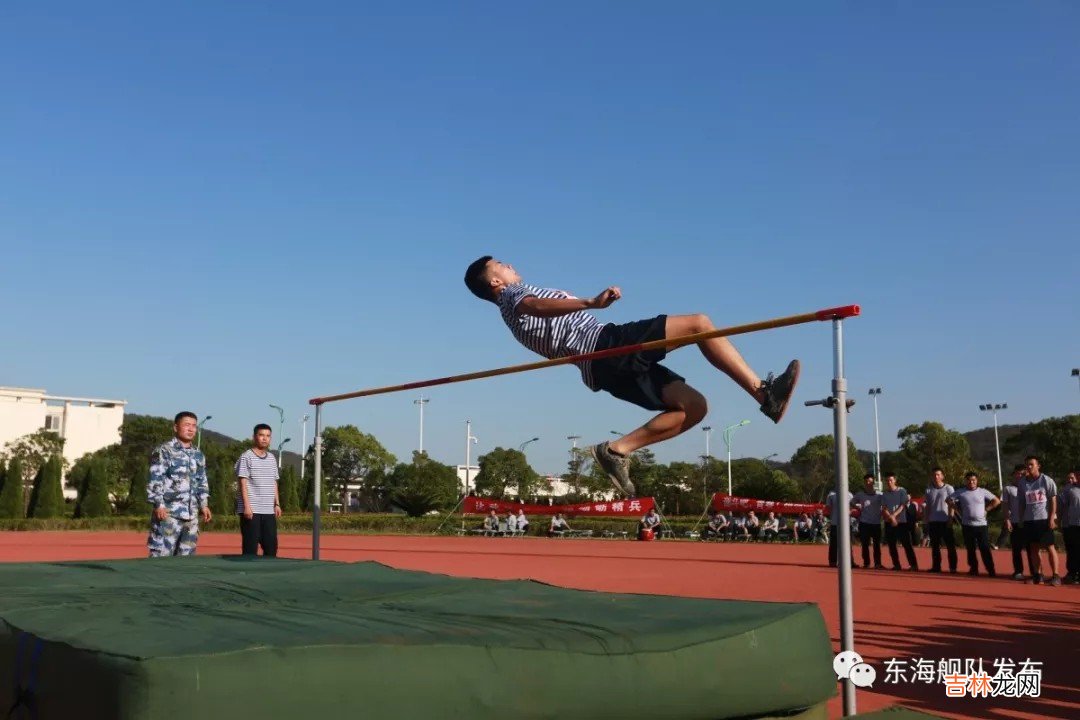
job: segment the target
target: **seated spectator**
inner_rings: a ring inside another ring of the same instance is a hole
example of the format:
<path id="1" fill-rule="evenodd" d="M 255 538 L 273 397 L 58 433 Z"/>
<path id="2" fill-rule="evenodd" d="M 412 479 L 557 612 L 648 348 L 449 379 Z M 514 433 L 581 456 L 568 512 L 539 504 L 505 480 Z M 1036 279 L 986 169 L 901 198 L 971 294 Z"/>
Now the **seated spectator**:
<path id="1" fill-rule="evenodd" d="M 813 537 L 813 527 L 810 518 L 806 513 L 802 513 L 794 523 L 793 538 L 796 543 L 802 540 L 811 540 Z"/>
<path id="2" fill-rule="evenodd" d="M 759 538 L 761 527 L 760 519 L 756 516 L 755 512 L 750 510 L 746 518 L 746 529 L 751 539 L 756 540 Z"/>
<path id="3" fill-rule="evenodd" d="M 723 514 L 711 509 L 709 511 L 709 519 L 701 535 L 702 540 L 713 538 L 719 538 L 726 534 L 728 523 L 726 518 Z"/>
<path id="4" fill-rule="evenodd" d="M 733 539 L 740 540 L 749 540 L 751 536 L 747 524 L 747 518 L 734 512 L 731 523 L 731 535 Z"/>
<path id="5" fill-rule="evenodd" d="M 826 543 L 829 541 L 828 534 L 829 524 L 827 521 L 823 510 L 819 508 L 815 511 L 814 515 L 811 519 L 812 537 L 812 541 Z"/>
<path id="6" fill-rule="evenodd" d="M 499 531 L 499 518 L 495 510 L 491 510 L 489 514 L 484 521 L 483 528 L 485 536 L 495 536 Z"/>
<path id="7" fill-rule="evenodd" d="M 777 517 L 779 538 L 781 541 L 792 542 L 794 541 L 794 522 L 781 515 Z"/>
<path id="8" fill-rule="evenodd" d="M 506 521 L 506 527 L 507 533 L 511 534 L 515 534 L 518 529 L 518 525 L 517 516 L 513 512 L 509 512 Z"/>
<path id="9" fill-rule="evenodd" d="M 518 531 L 522 534 L 527 534 L 529 522 L 522 509 L 519 509 L 517 516 L 517 527 Z"/>
<path id="10" fill-rule="evenodd" d="M 644 530 L 649 530 L 653 532 L 656 539 L 660 539 L 659 527 L 661 522 L 659 515 L 653 507 L 646 514 L 639 522 L 638 535 L 639 540 L 644 538 Z"/>
<path id="11" fill-rule="evenodd" d="M 560 512 L 552 518 L 549 529 L 548 536 L 551 537 L 561 536 L 570 531 L 570 527 Z"/>
<path id="12" fill-rule="evenodd" d="M 766 542 L 771 542 L 778 538 L 779 530 L 779 524 L 774 512 L 769 512 L 765 521 L 761 526 L 761 531 L 762 539 Z"/>

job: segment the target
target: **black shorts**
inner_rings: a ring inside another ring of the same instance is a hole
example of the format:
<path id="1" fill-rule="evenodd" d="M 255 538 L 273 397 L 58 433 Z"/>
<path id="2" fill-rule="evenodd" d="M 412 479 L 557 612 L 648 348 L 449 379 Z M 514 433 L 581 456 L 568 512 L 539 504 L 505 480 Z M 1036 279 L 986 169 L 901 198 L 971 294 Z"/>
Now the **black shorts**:
<path id="1" fill-rule="evenodd" d="M 667 349 L 660 348 L 592 361 L 592 375 L 594 384 L 598 390 L 604 390 L 615 397 L 652 411 L 661 411 L 671 409 L 662 400 L 662 390 L 668 384 L 685 379 L 659 363 L 667 355 Z M 601 330 L 596 347 L 598 351 L 620 346 L 639 344 L 664 339 L 667 315 L 660 315 L 654 318 L 622 324 L 608 324 Z"/>
<path id="2" fill-rule="evenodd" d="M 1026 544 L 1031 545 L 1036 544 L 1042 546 L 1052 545 L 1054 542 L 1054 533 L 1050 528 L 1048 519 L 1041 520 L 1025 521 L 1022 528 Z"/>

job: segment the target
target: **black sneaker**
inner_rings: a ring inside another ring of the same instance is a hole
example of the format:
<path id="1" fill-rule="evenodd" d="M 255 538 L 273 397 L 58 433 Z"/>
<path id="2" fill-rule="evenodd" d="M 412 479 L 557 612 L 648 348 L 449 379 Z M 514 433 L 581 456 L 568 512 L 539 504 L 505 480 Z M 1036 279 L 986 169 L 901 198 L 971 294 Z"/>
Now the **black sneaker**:
<path id="1" fill-rule="evenodd" d="M 614 487 L 620 492 L 629 497 L 633 497 L 635 493 L 635 488 L 629 477 L 629 458 L 618 456 L 610 450 L 609 443 L 605 441 L 595 446 L 590 449 L 593 456 L 608 476 Z"/>
<path id="2" fill-rule="evenodd" d="M 760 406 L 761 412 L 778 424 L 783 418 L 799 378 L 800 370 L 800 364 L 798 360 L 793 360 L 779 377 L 775 377 L 771 372 L 763 382 L 761 387 L 765 398 Z"/>
<path id="3" fill-rule="evenodd" d="M 1049 585 L 1056 587 L 1062 586 L 1062 581 L 1059 575 L 1054 574 L 1048 582 Z"/>

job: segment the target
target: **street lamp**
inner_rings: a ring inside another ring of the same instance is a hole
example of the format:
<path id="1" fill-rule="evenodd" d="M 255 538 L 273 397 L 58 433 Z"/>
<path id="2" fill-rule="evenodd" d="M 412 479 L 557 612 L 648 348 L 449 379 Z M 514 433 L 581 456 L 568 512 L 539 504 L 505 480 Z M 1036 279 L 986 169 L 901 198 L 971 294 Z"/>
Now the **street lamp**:
<path id="1" fill-rule="evenodd" d="M 731 465 L 732 459 L 731 444 L 732 436 L 737 428 L 750 424 L 749 419 L 745 419 L 737 423 L 726 427 L 723 431 L 723 437 L 727 450 L 728 495 L 732 495 L 732 472 Z"/>
<path id="2" fill-rule="evenodd" d="M 873 397 L 874 407 L 875 445 L 876 449 L 875 454 L 875 465 L 876 491 L 881 492 L 882 488 L 882 484 L 880 462 L 880 442 L 878 418 L 878 398 L 882 391 L 881 387 L 869 389 L 869 395 Z"/>
<path id="3" fill-rule="evenodd" d="M 420 425 L 419 448 L 419 453 L 423 455 L 423 431 L 424 405 L 430 401 L 430 398 L 425 398 L 421 395 L 419 399 L 413 400 L 413 404 L 418 405 L 420 412 Z"/>
<path id="4" fill-rule="evenodd" d="M 778 453 L 773 453 L 768 455 L 762 459 L 762 463 L 768 466 L 768 462 L 771 458 L 779 456 L 778 455 Z"/>
<path id="5" fill-rule="evenodd" d="M 465 475 L 465 496 L 468 496 L 469 491 L 470 475 L 471 445 L 479 443 L 477 438 L 471 434 L 471 421 L 466 420 L 466 452 Z"/>
<path id="6" fill-rule="evenodd" d="M 279 442 L 277 446 L 279 465 L 279 470 L 281 466 L 282 454 L 282 449 L 284 445 L 291 441 L 291 438 L 286 438 Z"/>
<path id="7" fill-rule="evenodd" d="M 198 423 L 197 430 L 197 449 L 201 449 L 201 437 L 203 425 L 207 422 L 212 419 L 212 415 L 207 415 L 202 421 Z"/>
<path id="8" fill-rule="evenodd" d="M 306 463 L 307 448 L 306 443 L 306 424 L 310 416 L 306 414 L 301 419 L 302 431 L 301 464 L 300 480 L 304 480 L 304 471 Z"/>
<path id="9" fill-rule="evenodd" d="M 999 490 L 1003 495 L 1003 482 L 1001 466 L 1000 446 L 998 432 L 998 428 L 997 411 L 1007 409 L 1007 403 L 1001 404 L 994 404 L 988 403 L 979 405 L 980 411 L 992 412 L 994 420 L 995 442 L 995 448 L 997 459 L 997 464 L 999 483 Z"/>
<path id="10" fill-rule="evenodd" d="M 1077 377 L 1079 382 L 1080 380 L 1080 368 L 1073 368 L 1071 371 L 1071 376 L 1073 377 Z"/>
<path id="11" fill-rule="evenodd" d="M 279 415 L 279 436 L 284 435 L 283 429 L 285 418 L 284 410 L 279 406 L 272 404 L 268 406 L 278 411 Z M 281 467 L 280 455 L 279 456 L 279 471 Z"/>
<path id="12" fill-rule="evenodd" d="M 518 450 L 524 454 L 525 449 L 530 443 L 538 441 L 541 438 L 537 437 L 534 437 L 520 444 Z"/>

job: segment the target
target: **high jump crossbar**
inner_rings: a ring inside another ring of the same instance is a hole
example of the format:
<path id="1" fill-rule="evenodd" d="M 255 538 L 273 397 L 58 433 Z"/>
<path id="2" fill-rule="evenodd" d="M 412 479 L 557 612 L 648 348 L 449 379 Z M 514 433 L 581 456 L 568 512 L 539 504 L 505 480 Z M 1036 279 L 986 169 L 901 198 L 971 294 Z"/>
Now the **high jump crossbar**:
<path id="1" fill-rule="evenodd" d="M 423 381 L 313 398 L 308 402 L 315 407 L 315 463 L 313 498 L 312 559 L 319 560 L 320 536 L 322 437 L 322 406 L 326 403 L 524 372 L 550 367 L 662 348 L 674 349 L 713 338 L 731 336 L 819 321 L 833 321 L 834 376 L 832 383 L 832 394 L 824 400 L 810 401 L 805 405 L 822 405 L 834 410 L 834 448 L 836 504 L 840 508 L 849 508 L 850 496 L 848 488 L 846 415 L 851 403 L 846 398 L 847 385 L 844 374 L 842 320 L 861 315 L 860 305 L 848 305 L 806 313 L 644 343 L 617 347 L 595 352 Z M 854 632 L 850 556 L 850 529 L 847 521 L 838 524 L 838 570 L 841 635 L 841 650 L 854 650 Z M 842 686 L 843 716 L 848 717 L 856 713 L 855 687 L 850 679 L 845 679 Z"/>
<path id="2" fill-rule="evenodd" d="M 857 316 L 861 313 L 860 305 L 847 305 L 806 313 L 660 340 L 611 348 L 594 352 L 434 379 L 320 397 L 310 399 L 309 403 L 317 408 L 326 403 L 461 382 L 530 371 L 544 368 L 663 348 L 674 349 L 713 338 L 731 336 L 819 321 L 825 321 Z"/>

